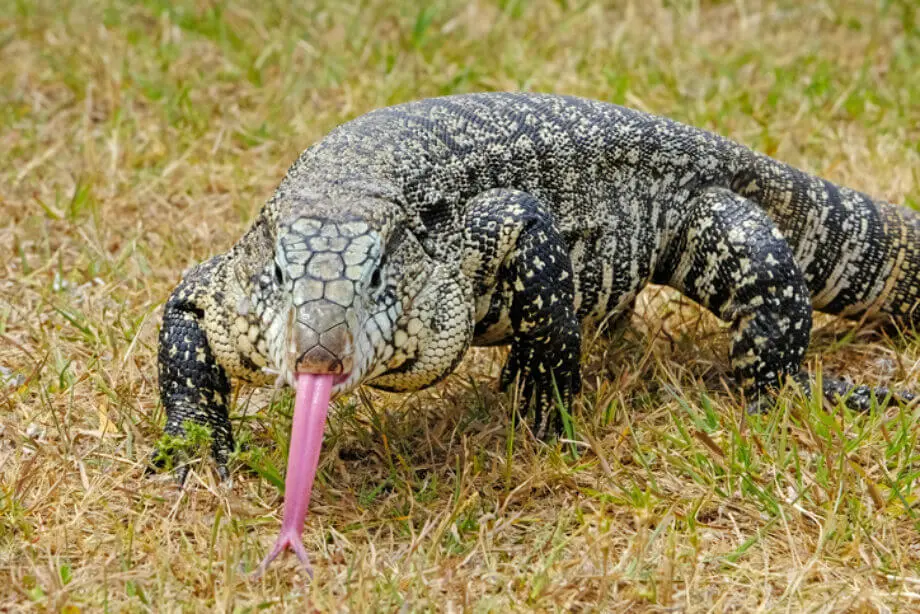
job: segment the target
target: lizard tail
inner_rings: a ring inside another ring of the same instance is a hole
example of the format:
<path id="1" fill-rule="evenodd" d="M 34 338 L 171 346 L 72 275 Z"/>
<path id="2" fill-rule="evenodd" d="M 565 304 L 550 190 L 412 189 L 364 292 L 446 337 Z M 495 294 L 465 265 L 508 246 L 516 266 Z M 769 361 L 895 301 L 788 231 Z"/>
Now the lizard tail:
<path id="1" fill-rule="evenodd" d="M 920 217 L 914 210 L 884 202 L 801 171 L 761 154 L 756 154 L 751 163 L 734 177 L 731 187 L 733 191 L 759 204 L 773 219 L 793 249 L 795 259 L 802 271 L 816 310 L 856 319 L 865 317 L 888 317 L 911 328 L 920 328 Z"/>
<path id="2" fill-rule="evenodd" d="M 910 392 L 890 388 L 883 386 L 874 387 L 863 385 L 856 385 L 840 379 L 824 376 L 822 386 L 824 396 L 833 401 L 843 399 L 849 408 L 858 411 L 867 412 L 871 410 L 874 403 L 882 403 L 886 398 L 906 404 L 913 402 L 918 396 Z"/>

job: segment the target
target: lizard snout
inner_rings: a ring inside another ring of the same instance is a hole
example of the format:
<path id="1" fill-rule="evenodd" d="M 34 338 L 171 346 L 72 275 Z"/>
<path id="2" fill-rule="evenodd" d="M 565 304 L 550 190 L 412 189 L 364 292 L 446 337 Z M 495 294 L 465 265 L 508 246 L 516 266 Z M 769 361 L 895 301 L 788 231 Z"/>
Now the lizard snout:
<path id="1" fill-rule="evenodd" d="M 346 310 L 338 305 L 314 303 L 296 310 L 296 317 L 292 323 L 291 340 L 291 361 L 296 372 L 303 373 L 349 375 L 353 367 L 354 340 L 346 320 Z"/>

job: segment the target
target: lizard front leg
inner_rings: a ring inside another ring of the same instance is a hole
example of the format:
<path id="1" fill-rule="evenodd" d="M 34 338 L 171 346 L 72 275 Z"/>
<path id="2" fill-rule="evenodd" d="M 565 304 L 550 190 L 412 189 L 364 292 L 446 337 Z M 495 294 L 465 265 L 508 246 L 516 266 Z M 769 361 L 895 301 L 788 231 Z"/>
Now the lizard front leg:
<path id="1" fill-rule="evenodd" d="M 167 414 L 165 431 L 168 435 L 185 435 L 185 423 L 190 422 L 208 427 L 211 433 L 212 451 L 221 480 L 228 477 L 227 462 L 234 445 L 228 409 L 230 390 L 229 377 L 212 353 L 203 325 L 204 312 L 192 302 L 191 281 L 187 280 L 178 286 L 166 304 L 159 338 L 158 369 L 161 401 Z M 183 483 L 187 475 L 188 465 L 181 465 L 177 471 L 178 482 Z M 162 457 L 161 451 L 154 451 L 154 458 Z"/>
<path id="2" fill-rule="evenodd" d="M 505 388 L 520 382 L 525 407 L 532 404 L 534 432 L 538 437 L 546 437 L 561 432 L 561 416 L 557 410 L 559 402 L 568 411 L 580 387 L 580 365 L 581 333 L 574 305 L 574 278 L 568 251 L 550 213 L 540 201 L 528 193 L 511 189 L 495 189 L 480 194 L 468 203 L 462 270 L 472 282 L 474 295 L 479 298 L 476 333 L 480 345 L 511 341 L 511 350 L 500 380 Z"/>

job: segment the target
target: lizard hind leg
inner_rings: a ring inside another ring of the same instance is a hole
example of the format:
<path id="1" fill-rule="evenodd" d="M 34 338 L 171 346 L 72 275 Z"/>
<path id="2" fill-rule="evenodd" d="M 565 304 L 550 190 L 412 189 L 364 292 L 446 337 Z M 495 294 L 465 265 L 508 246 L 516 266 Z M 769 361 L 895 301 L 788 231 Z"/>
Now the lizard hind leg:
<path id="1" fill-rule="evenodd" d="M 812 311 L 809 291 L 789 246 L 770 218 L 754 203 L 728 190 L 710 187 L 689 204 L 682 222 L 671 238 L 663 259 L 658 265 L 654 281 L 672 286 L 732 324 L 731 366 L 749 401 L 757 405 L 766 400 L 765 393 L 781 388 L 787 375 L 798 376 L 809 341 Z"/>
<path id="2" fill-rule="evenodd" d="M 533 407 L 533 431 L 538 437 L 545 438 L 561 432 L 562 423 L 559 406 L 568 411 L 580 387 L 581 333 L 574 302 L 574 276 L 568 250 L 549 212 L 539 200 L 526 192 L 510 189 L 495 189 L 481 193 L 467 203 L 467 210 L 462 267 L 476 297 L 505 296 L 504 307 L 497 310 L 484 309 L 477 316 L 477 329 L 480 343 L 490 335 L 481 330 L 495 312 L 505 310 L 510 329 L 511 350 L 500 380 L 504 388 L 521 385 L 522 410 Z"/>

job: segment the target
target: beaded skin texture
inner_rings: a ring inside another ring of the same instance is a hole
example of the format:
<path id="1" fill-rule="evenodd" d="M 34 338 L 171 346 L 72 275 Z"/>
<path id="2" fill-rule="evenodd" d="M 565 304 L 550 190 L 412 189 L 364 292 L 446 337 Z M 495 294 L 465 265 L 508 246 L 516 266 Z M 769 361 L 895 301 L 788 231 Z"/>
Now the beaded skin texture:
<path id="1" fill-rule="evenodd" d="M 537 436 L 553 435 L 560 427 L 558 406 L 570 407 L 580 388 L 581 329 L 602 323 L 629 309 L 637 293 L 649 282 L 671 285 L 732 324 L 731 365 L 742 389 L 755 406 L 790 375 L 800 379 L 814 309 L 847 317 L 881 317 L 910 328 L 915 324 L 920 284 L 920 218 L 913 212 L 815 177 L 719 136 L 668 119 L 594 100 L 530 93 L 488 93 L 429 99 L 372 111 L 333 130 L 296 160 L 247 233 L 231 249 L 191 269 L 167 300 L 160 337 L 159 376 L 168 434 L 182 434 L 187 420 L 211 427 L 214 456 L 222 476 L 233 439 L 227 412 L 231 377 L 267 385 L 280 378 L 291 385 L 296 370 L 336 374 L 334 394 L 365 384 L 393 391 L 417 390 L 437 382 L 456 368 L 469 346 L 511 344 L 501 383 L 520 386 L 522 405 Z M 862 409 L 889 390 L 850 386 L 825 377 L 825 394 L 849 394 L 848 404 Z"/>

